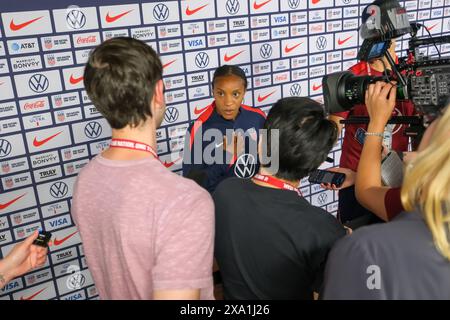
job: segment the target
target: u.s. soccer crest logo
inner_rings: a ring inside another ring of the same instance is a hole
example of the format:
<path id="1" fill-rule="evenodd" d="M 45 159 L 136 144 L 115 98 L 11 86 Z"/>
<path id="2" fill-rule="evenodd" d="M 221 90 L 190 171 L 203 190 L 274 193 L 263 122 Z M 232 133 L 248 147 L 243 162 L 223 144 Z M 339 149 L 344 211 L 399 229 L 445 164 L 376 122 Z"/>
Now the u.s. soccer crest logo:
<path id="1" fill-rule="evenodd" d="M 63 122 L 65 119 L 65 113 L 63 111 L 59 111 L 58 113 L 57 111 L 57 118 L 59 122 Z"/>
<path id="2" fill-rule="evenodd" d="M 52 39 L 50 38 L 44 38 L 44 47 L 49 50 L 52 49 L 53 45 Z"/>
<path id="3" fill-rule="evenodd" d="M 47 62 L 49 66 L 54 66 L 56 62 L 55 56 L 54 55 L 51 55 L 47 56 Z"/>
<path id="4" fill-rule="evenodd" d="M 17 225 L 21 224 L 23 220 L 22 221 L 22 216 L 19 214 L 18 214 L 14 216 L 13 219 L 14 223 Z"/>
<path id="5" fill-rule="evenodd" d="M 3 173 L 9 173 L 11 168 L 10 169 L 10 164 L 7 162 L 5 162 L 1 164 L 1 169 Z"/>
<path id="6" fill-rule="evenodd" d="M 165 86 L 166 89 L 170 89 L 172 85 L 172 83 L 170 79 L 166 79 L 164 82 Z"/>
<path id="7" fill-rule="evenodd" d="M 66 160 L 70 160 L 72 157 L 72 153 L 70 149 L 65 149 L 63 155 L 64 153 L 64 159 Z"/>
<path id="8" fill-rule="evenodd" d="M 63 103 L 62 97 L 58 95 L 59 96 L 55 96 L 54 99 L 55 104 L 57 107 L 61 107 Z"/>
<path id="9" fill-rule="evenodd" d="M 14 184 L 13 179 L 9 177 L 10 178 L 6 178 L 4 181 L 6 187 L 8 188 L 12 188 Z"/>
<path id="10" fill-rule="evenodd" d="M 161 47 L 162 51 L 166 52 L 168 49 L 168 43 L 165 41 L 161 43 Z"/>

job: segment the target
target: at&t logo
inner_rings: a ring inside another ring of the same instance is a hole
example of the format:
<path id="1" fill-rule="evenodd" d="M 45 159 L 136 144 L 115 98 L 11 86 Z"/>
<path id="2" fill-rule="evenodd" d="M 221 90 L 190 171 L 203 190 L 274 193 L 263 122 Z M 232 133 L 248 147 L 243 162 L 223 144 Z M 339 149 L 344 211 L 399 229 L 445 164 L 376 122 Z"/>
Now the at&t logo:
<path id="1" fill-rule="evenodd" d="M 201 52 L 197 54 L 195 58 L 195 62 L 197 66 L 198 67 L 202 69 L 206 68 L 209 65 L 210 59 L 207 53 L 203 52 Z"/>
<path id="2" fill-rule="evenodd" d="M 85 135 L 89 138 L 92 139 L 94 139 L 100 136 L 102 132 L 102 127 L 98 122 L 94 121 L 87 123 L 84 130 Z"/>
<path id="3" fill-rule="evenodd" d="M 84 27 L 86 23 L 86 17 L 82 11 L 75 9 L 68 11 L 66 18 L 66 22 L 68 27 L 72 29 L 80 29 Z"/>
<path id="4" fill-rule="evenodd" d="M 49 82 L 48 78 L 44 75 L 40 74 L 35 74 L 30 78 L 28 83 L 31 90 L 37 93 L 45 92 L 48 88 L 49 86 Z"/>
<path id="5" fill-rule="evenodd" d="M 238 13 L 240 9 L 240 5 L 239 0 L 228 0 L 226 3 L 226 9 L 227 11 L 230 15 L 234 15 Z"/>
<path id="6" fill-rule="evenodd" d="M 161 22 L 167 20 L 169 16 L 169 9 L 165 4 L 159 3 L 161 4 L 156 5 L 153 10 L 153 16 L 154 16 L 156 20 L 161 21 Z"/>

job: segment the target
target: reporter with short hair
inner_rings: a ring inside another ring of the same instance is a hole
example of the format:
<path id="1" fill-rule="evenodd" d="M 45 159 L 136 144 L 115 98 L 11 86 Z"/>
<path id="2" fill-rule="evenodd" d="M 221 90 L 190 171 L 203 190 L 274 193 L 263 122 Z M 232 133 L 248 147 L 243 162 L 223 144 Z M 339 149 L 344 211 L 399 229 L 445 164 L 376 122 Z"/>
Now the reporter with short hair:
<path id="1" fill-rule="evenodd" d="M 264 126 L 267 131 L 267 145 L 260 142 L 259 153 L 261 164 L 260 172 L 251 179 L 229 178 L 220 184 L 213 195 L 216 211 L 216 224 L 215 255 L 220 268 L 224 285 L 224 295 L 226 299 L 313 299 L 315 292 L 319 292 L 322 283 L 323 271 L 328 253 L 335 241 L 346 234 L 344 227 L 332 215 L 320 208 L 312 206 L 301 194 L 298 189 L 300 180 L 318 167 L 326 158 L 337 138 L 337 128 L 333 122 L 326 119 L 322 106 L 309 98 L 292 97 L 279 100 L 271 109 Z M 262 159 L 266 155 L 262 151 L 265 146 L 273 161 L 268 164 Z M 272 167 L 277 151 L 279 155 L 279 170 Z M 279 132 L 279 140 L 271 134 L 275 132 Z"/>

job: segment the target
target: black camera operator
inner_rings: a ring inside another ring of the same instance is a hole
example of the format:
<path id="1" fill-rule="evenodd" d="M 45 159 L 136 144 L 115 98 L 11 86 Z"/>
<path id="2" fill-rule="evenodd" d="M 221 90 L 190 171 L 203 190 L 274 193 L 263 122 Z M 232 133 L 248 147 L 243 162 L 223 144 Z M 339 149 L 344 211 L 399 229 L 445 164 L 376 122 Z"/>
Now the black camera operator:
<path id="1" fill-rule="evenodd" d="M 365 137 L 370 134 L 367 123 L 345 124 L 345 134 L 343 138 L 342 149 L 339 168 L 334 168 L 329 170 L 345 173 L 347 178 L 339 191 L 339 207 L 338 216 L 342 223 L 349 224 L 353 229 L 363 225 L 382 221 L 377 217 L 360 205 L 355 196 L 354 181 Z M 404 152 L 408 151 L 409 139 L 405 134 L 406 124 L 388 124 L 385 128 L 383 135 L 383 144 L 386 151 L 394 150 L 403 156 L 409 156 Z M 367 32 L 373 24 L 373 19 L 382 17 L 392 10 L 406 16 L 406 12 L 401 11 L 401 8 L 397 1 L 376 0 L 364 9 L 362 15 L 362 28 Z M 391 74 L 390 65 L 385 56 L 372 58 L 363 58 L 349 70 L 354 74 L 358 76 L 382 76 Z M 331 113 L 329 118 L 337 123 L 341 132 L 343 126 L 339 121 L 353 117 L 365 117 L 369 115 L 365 104 L 357 104 L 351 110 L 340 112 Z M 412 101 L 406 100 L 396 102 L 393 116 L 410 116 L 416 113 Z M 395 40 L 391 40 L 384 43 L 388 46 L 387 50 L 394 61 L 398 61 L 395 51 Z M 338 190 L 335 186 L 327 184 L 321 186 L 328 189 Z M 379 7 L 379 11 L 373 9 Z M 385 23 L 382 18 L 381 24 Z"/>

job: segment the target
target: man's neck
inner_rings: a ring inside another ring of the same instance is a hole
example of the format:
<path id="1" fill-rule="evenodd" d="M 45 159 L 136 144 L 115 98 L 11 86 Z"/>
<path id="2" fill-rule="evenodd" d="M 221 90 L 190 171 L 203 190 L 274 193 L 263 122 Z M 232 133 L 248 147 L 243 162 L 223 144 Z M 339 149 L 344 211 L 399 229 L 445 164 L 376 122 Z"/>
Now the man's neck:
<path id="1" fill-rule="evenodd" d="M 130 140 L 146 144 L 153 148 L 156 152 L 157 147 L 156 138 L 156 128 L 150 123 L 146 123 L 140 126 L 132 128 L 128 126 L 122 129 L 112 129 L 112 139 L 121 139 Z M 113 148 L 109 148 L 102 153 L 102 156 L 108 159 L 115 160 L 135 160 L 154 156 L 151 153 L 139 150 L 120 148 L 115 147 Z"/>
<path id="2" fill-rule="evenodd" d="M 265 168 L 261 168 L 259 172 L 260 175 L 269 176 L 274 177 L 274 178 L 286 183 L 296 188 L 300 185 L 300 180 L 288 180 L 279 178 L 274 175 L 269 173 Z M 253 182 L 258 185 L 271 188 L 276 188 L 277 190 L 277 187 L 267 183 L 253 179 Z"/>

